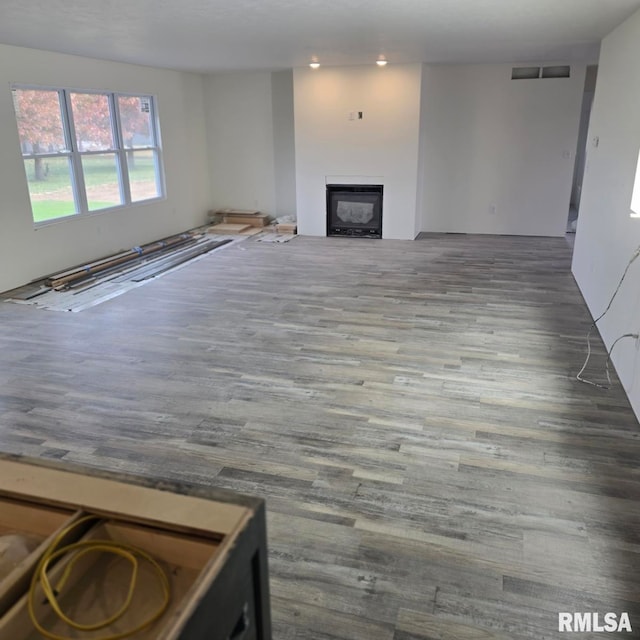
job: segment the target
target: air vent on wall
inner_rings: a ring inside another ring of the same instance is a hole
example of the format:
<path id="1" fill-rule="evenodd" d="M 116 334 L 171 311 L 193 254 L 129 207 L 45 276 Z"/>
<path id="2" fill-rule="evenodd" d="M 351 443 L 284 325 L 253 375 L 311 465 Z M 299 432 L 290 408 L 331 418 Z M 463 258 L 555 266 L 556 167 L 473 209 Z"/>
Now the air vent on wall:
<path id="1" fill-rule="evenodd" d="M 542 68 L 542 78 L 570 78 L 570 66 L 566 65 L 562 65 L 560 66 L 546 66 Z"/>
<path id="2" fill-rule="evenodd" d="M 513 67 L 511 79 L 530 79 L 539 78 L 540 72 L 540 67 Z"/>
<path id="3" fill-rule="evenodd" d="M 566 65 L 559 65 L 557 66 L 533 67 L 513 67 L 511 79 L 527 79 L 550 78 L 570 78 L 570 66 Z"/>

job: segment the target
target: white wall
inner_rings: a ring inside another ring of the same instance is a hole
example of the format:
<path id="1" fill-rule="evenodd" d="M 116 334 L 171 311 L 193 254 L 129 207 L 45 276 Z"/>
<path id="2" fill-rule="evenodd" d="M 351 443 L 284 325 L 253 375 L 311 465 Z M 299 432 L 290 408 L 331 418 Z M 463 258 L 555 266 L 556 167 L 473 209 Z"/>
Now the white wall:
<path id="1" fill-rule="evenodd" d="M 381 177 L 385 185 L 382 236 L 386 238 L 411 239 L 421 230 L 562 236 L 566 227 L 584 81 L 585 66 L 572 65 L 572 78 L 511 82 L 511 65 L 432 66 L 414 65 L 375 66 L 303 68 L 280 72 L 251 72 L 211 75 L 206 81 L 211 207 L 257 208 L 272 215 L 297 215 L 300 234 L 325 235 L 325 186 L 327 175 L 363 183 Z M 349 121 L 347 117 L 351 111 L 364 111 L 364 120 Z"/>
<path id="2" fill-rule="evenodd" d="M 422 213 L 422 231 L 562 236 L 566 227 L 584 81 L 585 67 L 573 64 L 570 79 L 511 80 L 511 65 L 426 66 L 424 81 L 423 124 L 427 138 L 424 172 L 424 205 Z"/>
<path id="3" fill-rule="evenodd" d="M 276 215 L 276 191 L 274 161 L 274 140 L 272 78 L 271 72 L 246 72 L 244 73 L 214 74 L 206 78 L 206 100 L 210 172 L 210 186 L 211 204 L 214 209 L 225 208 L 256 209 L 271 215 Z"/>
<path id="4" fill-rule="evenodd" d="M 196 75 L 70 56 L 23 48 L 0 45 L 0 192 L 0 202 L 0 291 L 10 289 L 47 273 L 122 249 L 153 240 L 204 223 L 208 202 L 208 190 L 206 180 L 207 149 L 204 140 L 203 79 Z M 37 85 L 148 93 L 157 96 L 163 146 L 167 194 L 166 200 L 150 204 L 139 204 L 116 211 L 95 214 L 34 229 L 10 88 L 12 82 Z"/>
<path id="5" fill-rule="evenodd" d="M 351 182 L 371 182 L 370 178 L 381 178 L 384 186 L 383 211 L 383 238 L 412 239 L 416 236 L 416 208 L 420 113 L 421 64 L 392 65 L 382 68 L 376 66 L 303 68 L 294 70 L 295 149 L 298 228 L 300 234 L 326 236 L 326 207 L 325 188 L 328 176 L 346 176 L 355 178 Z M 349 120 L 347 115 L 353 111 L 363 111 L 363 120 Z"/>
<path id="6" fill-rule="evenodd" d="M 274 142 L 274 162 L 276 210 L 277 216 L 291 216 L 295 218 L 296 212 L 295 154 L 294 104 L 293 97 L 293 70 L 279 71 L 272 74 L 272 99 Z"/>
<path id="7" fill-rule="evenodd" d="M 210 207 L 210 194 L 209 171 L 210 161 L 206 133 L 205 77 L 199 74 L 181 73 L 179 77 L 180 83 L 179 89 L 182 100 L 181 108 L 184 120 L 180 123 L 184 129 L 181 135 L 181 145 L 185 166 L 179 166 L 178 177 L 182 184 L 181 189 L 190 192 L 193 204 L 187 199 L 183 202 L 185 207 L 193 207 L 193 211 L 185 210 L 180 206 L 179 211 L 189 218 L 190 222 L 184 229 L 194 226 L 192 219 L 196 226 L 206 221 L 206 213 Z M 163 146 L 165 139 L 165 120 L 160 113 Z M 167 127 L 171 126 L 172 121 L 168 121 Z M 176 178 L 172 173 L 172 179 Z M 171 167 L 175 166 L 172 161 Z"/>
<path id="8" fill-rule="evenodd" d="M 630 204 L 640 140 L 640 11 L 603 39 L 595 94 L 588 137 L 586 168 L 584 177 L 573 261 L 573 272 L 593 316 L 597 317 L 604 311 L 632 254 L 640 245 L 640 219 L 630 219 Z M 640 331 L 640 259 L 636 259 L 611 309 L 598 326 L 608 349 L 619 335 Z M 613 353 L 613 361 L 636 414 L 640 418 L 640 353 L 633 341 L 625 339 L 618 344 Z M 596 136 L 599 140 L 597 148 L 592 141 Z"/>

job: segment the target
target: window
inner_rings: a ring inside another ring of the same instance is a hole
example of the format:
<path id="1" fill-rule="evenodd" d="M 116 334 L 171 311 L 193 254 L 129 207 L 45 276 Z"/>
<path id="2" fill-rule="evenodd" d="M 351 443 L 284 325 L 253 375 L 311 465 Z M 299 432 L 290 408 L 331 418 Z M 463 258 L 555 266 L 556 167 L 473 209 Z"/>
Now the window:
<path id="1" fill-rule="evenodd" d="M 22 87 L 14 86 L 12 90 L 21 147 L 31 202 L 34 223 L 42 223 L 70 216 L 89 213 L 163 197 L 162 164 L 153 96 Z"/>
<path id="2" fill-rule="evenodd" d="M 640 154 L 639 152 L 635 176 L 634 185 L 632 195 L 631 205 L 630 205 L 632 217 L 640 218 Z"/>

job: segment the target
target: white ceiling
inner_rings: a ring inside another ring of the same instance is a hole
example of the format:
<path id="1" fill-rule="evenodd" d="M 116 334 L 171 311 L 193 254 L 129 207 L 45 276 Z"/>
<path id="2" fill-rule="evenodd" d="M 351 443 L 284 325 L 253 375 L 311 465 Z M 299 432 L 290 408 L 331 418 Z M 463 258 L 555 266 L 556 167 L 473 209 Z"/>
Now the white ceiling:
<path id="1" fill-rule="evenodd" d="M 306 65 L 314 55 L 327 65 L 367 64 L 382 54 L 392 62 L 468 63 L 473 62 L 596 62 L 600 39 L 640 7 L 640 0 L 385 0 L 153 0 L 0 0 L 0 43 L 16 45 L 154 66 L 205 72 L 247 69 L 280 69 Z"/>

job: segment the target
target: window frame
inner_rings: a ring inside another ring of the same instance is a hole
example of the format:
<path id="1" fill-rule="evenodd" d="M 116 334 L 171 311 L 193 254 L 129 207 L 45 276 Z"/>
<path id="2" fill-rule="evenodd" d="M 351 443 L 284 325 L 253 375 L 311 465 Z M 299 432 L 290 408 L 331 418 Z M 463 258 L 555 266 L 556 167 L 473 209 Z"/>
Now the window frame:
<path id="1" fill-rule="evenodd" d="M 24 153 L 20 137 L 20 151 L 23 163 L 28 160 L 64 157 L 68 159 L 75 212 L 70 214 L 40 221 L 34 219 L 33 204 L 29 190 L 30 202 L 33 223 L 36 228 L 78 218 L 117 211 L 130 207 L 166 200 L 165 176 L 156 95 L 142 92 L 120 92 L 107 90 L 33 85 L 20 83 L 10 83 L 10 91 L 48 91 L 57 93 L 61 114 L 61 121 L 66 149 L 39 153 Z M 89 94 L 106 96 L 109 105 L 112 145 L 110 149 L 88 150 L 80 150 L 77 139 L 72 104 L 72 94 Z M 103 156 L 108 154 L 114 154 L 121 204 L 95 209 L 89 209 L 82 157 Z M 119 107 L 118 97 L 146 99 L 149 105 L 149 121 L 151 145 L 125 147 Z M 133 200 L 131 196 L 131 185 L 129 173 L 128 154 L 142 151 L 150 151 L 154 157 L 154 177 L 158 195 L 147 198 Z M 29 189 L 29 181 L 25 172 L 25 178 Z M 18 121 L 16 112 L 16 127 Z"/>

